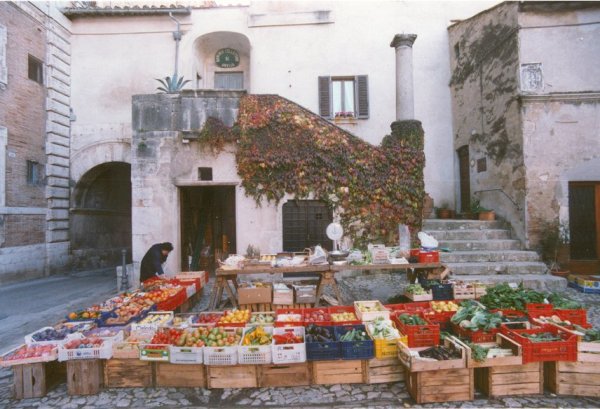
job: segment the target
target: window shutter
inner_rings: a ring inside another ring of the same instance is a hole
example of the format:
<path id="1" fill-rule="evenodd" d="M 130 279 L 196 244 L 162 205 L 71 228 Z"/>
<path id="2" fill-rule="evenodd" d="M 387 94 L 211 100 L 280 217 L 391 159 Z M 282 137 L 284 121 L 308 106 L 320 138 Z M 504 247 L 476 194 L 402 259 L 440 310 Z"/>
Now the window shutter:
<path id="1" fill-rule="evenodd" d="M 6 26 L 0 25 L 0 86 L 7 86 L 7 54 L 6 56 L 7 50 L 7 31 Z"/>
<path id="2" fill-rule="evenodd" d="M 324 118 L 331 119 L 332 115 L 331 110 L 332 112 L 331 85 L 331 77 L 327 76 L 320 76 L 318 79 L 319 110 L 319 114 Z"/>
<path id="3" fill-rule="evenodd" d="M 361 119 L 365 119 L 369 118 L 369 109 L 368 86 L 368 75 L 360 75 L 355 77 L 355 90 L 357 105 L 356 103 L 357 118 Z"/>

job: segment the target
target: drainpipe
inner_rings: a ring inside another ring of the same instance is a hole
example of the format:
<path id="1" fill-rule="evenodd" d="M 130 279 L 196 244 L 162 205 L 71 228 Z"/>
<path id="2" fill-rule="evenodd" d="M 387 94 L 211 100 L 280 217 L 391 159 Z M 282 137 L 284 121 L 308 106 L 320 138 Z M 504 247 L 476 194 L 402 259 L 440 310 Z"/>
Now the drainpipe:
<path id="1" fill-rule="evenodd" d="M 173 16 L 172 12 L 169 12 L 169 16 L 177 25 L 177 30 L 173 32 L 173 37 L 176 43 L 175 57 L 174 78 L 177 78 L 178 74 L 178 65 L 179 47 L 179 43 L 181 39 L 182 35 L 181 31 L 180 30 L 180 22 Z"/>

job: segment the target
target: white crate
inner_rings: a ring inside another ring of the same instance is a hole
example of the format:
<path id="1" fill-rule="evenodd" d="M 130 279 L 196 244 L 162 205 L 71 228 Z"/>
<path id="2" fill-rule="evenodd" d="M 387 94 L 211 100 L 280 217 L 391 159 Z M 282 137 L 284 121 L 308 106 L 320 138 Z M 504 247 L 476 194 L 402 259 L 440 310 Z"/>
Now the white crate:
<path id="1" fill-rule="evenodd" d="M 96 348 L 67 349 L 62 344 L 58 348 L 58 361 L 60 362 L 69 360 L 92 359 L 110 359 L 112 356 L 112 342 L 104 340 L 101 346 Z"/>
<path id="2" fill-rule="evenodd" d="M 286 344 L 276 345 L 273 339 L 272 346 L 272 359 L 274 364 L 297 363 L 301 363 L 306 361 L 306 346 L 305 342 L 294 344 Z M 273 328 L 273 335 L 281 335 L 291 331 L 297 336 L 301 336 L 305 338 L 305 327 L 282 327 L 282 328 Z"/>
<path id="3" fill-rule="evenodd" d="M 238 348 L 238 364 L 268 364 L 272 362 L 272 351 L 271 344 L 265 345 L 261 345 L 243 346 L 243 340 L 246 335 L 252 328 L 246 328 L 243 333 L 242 338 L 242 344 Z M 263 326 L 265 333 L 272 335 L 273 333 L 273 327 Z"/>
<path id="4" fill-rule="evenodd" d="M 132 332 L 152 330 L 156 331 L 160 327 L 158 326 L 163 326 L 167 325 L 171 322 L 174 315 L 172 311 L 158 311 L 154 312 L 151 312 L 138 323 L 133 323 L 131 326 L 131 330 Z M 144 323 L 143 321 L 152 316 L 169 316 L 165 321 L 158 323 L 159 322 L 153 323 Z"/>
<path id="5" fill-rule="evenodd" d="M 41 341 L 37 341 L 33 339 L 33 335 L 39 332 L 41 332 L 47 329 L 55 329 L 52 327 L 43 327 L 24 337 L 25 343 L 28 345 L 34 344 L 45 345 L 61 345 L 65 343 L 67 341 L 70 334 L 67 335 L 63 340 Z"/>
<path id="6" fill-rule="evenodd" d="M 195 284 L 191 284 L 193 285 L 186 286 L 186 297 L 189 298 L 193 296 L 196 292 L 196 288 Z"/>
<path id="7" fill-rule="evenodd" d="M 169 360 L 171 363 L 178 364 L 203 364 L 203 347 L 173 346 L 172 344 L 169 348 L 170 355 Z"/>
<path id="8" fill-rule="evenodd" d="M 238 362 L 238 345 L 214 347 L 204 346 L 204 365 L 236 365 Z M 222 330 L 226 333 L 233 335 L 235 335 L 239 328 L 229 327 L 223 327 Z"/>
<path id="9" fill-rule="evenodd" d="M 246 323 L 246 327 L 250 327 L 261 326 L 265 327 L 268 326 L 273 326 L 275 323 L 276 317 L 274 312 L 253 312 L 252 314 L 251 312 L 251 317 L 250 322 Z M 270 316 L 274 319 L 270 322 L 251 322 L 253 316 L 254 317 L 259 316 L 261 315 L 266 316 Z"/>
<path id="10" fill-rule="evenodd" d="M 103 327 L 101 328 L 96 328 L 89 331 L 83 332 L 84 336 L 89 337 L 91 336 L 98 337 L 110 342 L 115 343 L 123 342 L 125 338 L 123 330 L 118 330 L 115 335 L 111 336 L 102 336 L 102 334 L 107 334 L 111 329 L 111 327 Z"/>
<path id="11" fill-rule="evenodd" d="M 170 349 L 168 344 L 140 344 L 139 355 L 139 359 L 144 361 L 148 361 L 169 362 L 170 356 Z M 160 346 L 165 348 L 159 349 L 152 349 L 151 346 Z"/>
<path id="12" fill-rule="evenodd" d="M 390 318 L 390 311 L 381 304 L 381 302 L 377 300 L 373 301 L 354 301 L 355 312 L 358 319 L 364 322 L 372 321 L 380 317 L 389 320 Z M 376 307 L 378 311 L 367 312 L 363 312 L 359 309 L 359 305 L 370 307 Z"/>

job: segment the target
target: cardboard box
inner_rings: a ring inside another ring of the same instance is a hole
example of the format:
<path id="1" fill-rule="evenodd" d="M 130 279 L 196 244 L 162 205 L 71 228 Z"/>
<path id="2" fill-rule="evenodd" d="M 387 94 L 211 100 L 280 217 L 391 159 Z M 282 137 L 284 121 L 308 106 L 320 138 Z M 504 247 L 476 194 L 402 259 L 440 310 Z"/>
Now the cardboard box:
<path id="1" fill-rule="evenodd" d="M 281 289 L 273 288 L 273 304 L 278 305 L 290 305 L 294 304 L 294 293 L 293 289 L 286 285 L 286 289 Z"/>
<path id="2" fill-rule="evenodd" d="M 316 285 L 294 285 L 295 299 L 295 303 L 299 304 L 303 304 L 316 303 L 316 295 L 317 289 Z"/>
<path id="3" fill-rule="evenodd" d="M 246 284 L 242 283 L 238 289 L 238 303 L 241 305 L 249 304 L 272 303 L 272 286 L 265 284 L 261 287 L 255 287 L 250 284 Z"/>

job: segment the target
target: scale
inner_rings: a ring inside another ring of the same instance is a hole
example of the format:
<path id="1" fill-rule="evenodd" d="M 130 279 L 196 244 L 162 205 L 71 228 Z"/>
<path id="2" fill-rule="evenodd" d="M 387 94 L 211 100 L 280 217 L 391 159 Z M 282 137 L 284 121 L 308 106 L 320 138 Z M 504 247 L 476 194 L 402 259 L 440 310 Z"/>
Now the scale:
<path id="1" fill-rule="evenodd" d="M 344 259 L 350 254 L 346 251 L 340 251 L 339 246 L 339 241 L 342 237 L 344 231 L 342 226 L 338 223 L 333 222 L 329 224 L 326 229 L 326 233 L 327 237 L 333 241 L 333 251 L 329 252 L 329 254 L 333 259 L 339 258 Z"/>

